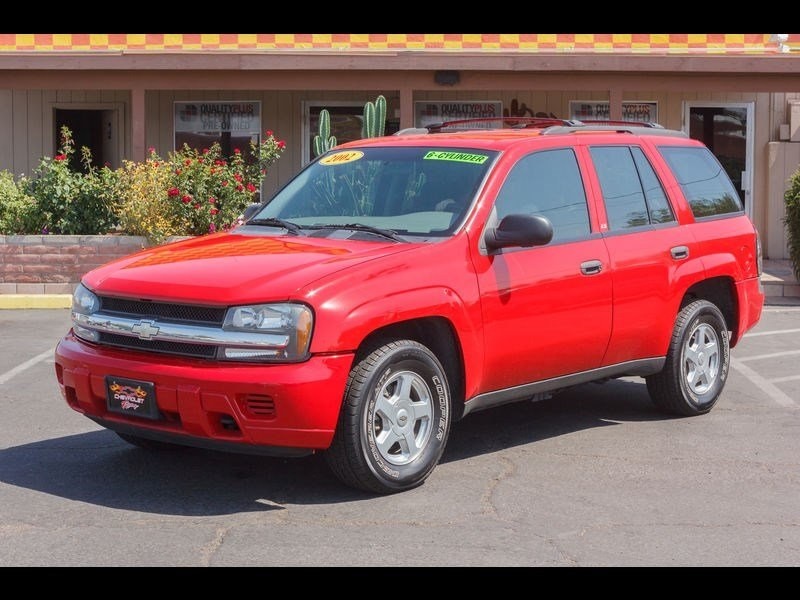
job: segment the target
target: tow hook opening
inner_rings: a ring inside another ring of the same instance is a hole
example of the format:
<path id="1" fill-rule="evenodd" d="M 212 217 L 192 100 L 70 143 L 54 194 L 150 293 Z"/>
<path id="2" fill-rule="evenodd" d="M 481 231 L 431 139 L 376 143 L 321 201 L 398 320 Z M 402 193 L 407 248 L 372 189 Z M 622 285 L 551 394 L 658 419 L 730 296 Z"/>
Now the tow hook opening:
<path id="1" fill-rule="evenodd" d="M 240 431 L 240 429 L 234 418 L 230 415 L 224 414 L 220 416 L 219 421 L 222 428 L 229 431 Z"/>

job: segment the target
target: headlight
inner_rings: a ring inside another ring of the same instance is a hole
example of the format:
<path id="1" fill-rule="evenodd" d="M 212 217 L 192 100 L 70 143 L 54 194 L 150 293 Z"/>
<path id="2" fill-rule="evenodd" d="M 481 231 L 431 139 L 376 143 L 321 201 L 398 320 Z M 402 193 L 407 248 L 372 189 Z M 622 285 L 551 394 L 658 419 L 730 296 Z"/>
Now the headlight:
<path id="1" fill-rule="evenodd" d="M 87 289 L 80 282 L 72 295 L 72 311 L 84 315 L 90 315 L 100 310 L 100 299 Z"/>
<path id="2" fill-rule="evenodd" d="M 222 358 L 232 360 L 248 360 L 252 361 L 275 360 L 300 360 L 305 358 L 309 348 L 313 323 L 313 313 L 309 307 L 299 304 L 285 303 L 281 304 L 268 304 L 234 307 L 227 311 L 222 330 L 270 334 L 273 340 L 280 339 L 280 342 L 266 343 L 257 347 L 250 345 L 246 347 L 239 347 L 228 345 L 222 348 Z"/>
<path id="3" fill-rule="evenodd" d="M 74 291 L 72 302 L 72 311 L 81 314 L 89 315 L 98 311 L 100 307 L 100 302 L 98 297 L 81 284 L 79 284 Z"/>
<path id="4" fill-rule="evenodd" d="M 100 307 L 100 302 L 98 297 L 81 284 L 79 284 L 74 292 L 72 301 L 73 327 L 73 332 L 80 338 L 92 342 L 97 342 L 99 339 L 99 333 L 94 330 L 85 328 L 75 321 L 75 314 L 90 315 L 98 311 Z"/>

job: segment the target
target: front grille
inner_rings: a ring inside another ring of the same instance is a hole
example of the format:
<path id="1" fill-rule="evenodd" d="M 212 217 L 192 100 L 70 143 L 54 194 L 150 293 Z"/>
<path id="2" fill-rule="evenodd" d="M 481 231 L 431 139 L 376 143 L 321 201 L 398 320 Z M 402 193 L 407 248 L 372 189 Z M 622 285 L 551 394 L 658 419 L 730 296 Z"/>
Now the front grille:
<path id="1" fill-rule="evenodd" d="M 134 337 L 104 332 L 100 332 L 100 336 L 99 343 L 107 345 L 145 351 L 201 358 L 215 358 L 217 347 L 213 345 L 207 345 L 155 340 L 144 340 Z"/>
<path id="2" fill-rule="evenodd" d="M 128 316 L 135 318 L 154 318 L 171 321 L 192 322 L 222 326 L 227 309 L 223 308 L 176 304 L 126 299 L 110 297 L 101 297 L 101 311 L 111 313 Z"/>

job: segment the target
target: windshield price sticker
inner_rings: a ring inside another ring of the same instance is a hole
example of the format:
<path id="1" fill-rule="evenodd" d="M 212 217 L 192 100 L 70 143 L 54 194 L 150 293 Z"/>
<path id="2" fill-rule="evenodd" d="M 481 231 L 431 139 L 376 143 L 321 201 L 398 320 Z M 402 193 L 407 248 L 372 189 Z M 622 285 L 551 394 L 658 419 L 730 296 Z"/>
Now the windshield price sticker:
<path id="1" fill-rule="evenodd" d="M 341 151 L 326 157 L 320 160 L 320 164 L 329 166 L 352 162 L 358 160 L 363 157 L 364 153 L 360 151 Z"/>
<path id="2" fill-rule="evenodd" d="M 488 159 L 487 155 L 474 154 L 468 153 L 448 151 L 430 151 L 424 155 L 423 159 L 434 160 L 444 160 L 460 162 L 464 162 L 478 164 L 483 164 Z"/>

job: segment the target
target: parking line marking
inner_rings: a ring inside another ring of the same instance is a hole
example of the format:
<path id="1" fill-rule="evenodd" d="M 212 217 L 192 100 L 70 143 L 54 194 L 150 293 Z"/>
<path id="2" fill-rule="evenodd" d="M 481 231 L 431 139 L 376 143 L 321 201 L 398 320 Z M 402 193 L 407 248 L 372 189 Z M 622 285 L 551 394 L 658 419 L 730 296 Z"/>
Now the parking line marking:
<path id="1" fill-rule="evenodd" d="M 744 357 L 739 359 L 738 358 L 739 362 L 746 362 L 765 359 L 770 358 L 777 358 L 785 356 L 796 355 L 800 354 L 800 350 L 790 350 L 788 351 L 757 355 Z"/>
<path id="2" fill-rule="evenodd" d="M 0 375 L 0 385 L 5 383 L 20 373 L 53 356 L 54 350 L 50 349 L 32 358 Z"/>
<path id="3" fill-rule="evenodd" d="M 753 333 L 749 333 L 744 336 L 746 337 L 752 337 L 772 335 L 794 333 L 800 333 L 800 327 L 795 329 L 777 330 L 761 332 Z"/>
<path id="4" fill-rule="evenodd" d="M 731 367 L 737 370 L 774 401 L 778 404 L 786 408 L 800 408 L 796 402 L 771 382 L 746 365 L 742 364 L 741 359 L 737 359 L 731 358 Z"/>
<path id="5" fill-rule="evenodd" d="M 792 376 L 788 376 L 776 378 L 769 380 L 773 383 L 780 383 L 798 380 L 800 380 L 800 375 L 794 375 Z"/>

